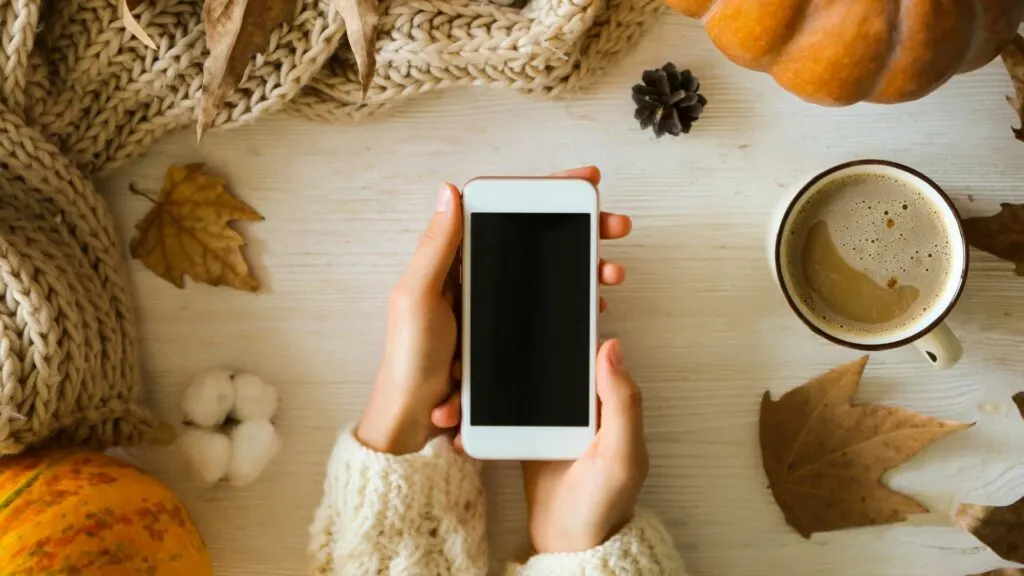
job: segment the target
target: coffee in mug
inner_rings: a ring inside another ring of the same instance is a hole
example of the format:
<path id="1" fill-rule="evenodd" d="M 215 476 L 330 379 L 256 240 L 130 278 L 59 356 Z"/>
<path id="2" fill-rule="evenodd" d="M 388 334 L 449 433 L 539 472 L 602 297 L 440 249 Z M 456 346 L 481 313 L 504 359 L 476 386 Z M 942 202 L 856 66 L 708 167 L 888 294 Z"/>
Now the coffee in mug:
<path id="1" fill-rule="evenodd" d="M 794 283 L 794 294 L 815 314 L 842 331 L 881 334 L 896 331 L 913 323 L 932 309 L 949 282 L 952 248 L 940 214 L 925 196 L 903 181 L 872 173 L 860 173 L 836 179 L 823 186 L 793 217 L 784 255 Z"/>
<path id="2" fill-rule="evenodd" d="M 779 284 L 794 310 L 813 330 L 834 341 L 854 348 L 874 350 L 915 342 L 935 365 L 945 368 L 955 363 L 962 352 L 957 339 L 941 321 L 960 294 L 967 265 L 967 253 L 957 214 L 945 194 L 930 180 L 906 167 L 880 161 L 862 161 L 836 167 L 815 177 L 784 202 L 781 219 L 774 224 L 773 255 Z"/>

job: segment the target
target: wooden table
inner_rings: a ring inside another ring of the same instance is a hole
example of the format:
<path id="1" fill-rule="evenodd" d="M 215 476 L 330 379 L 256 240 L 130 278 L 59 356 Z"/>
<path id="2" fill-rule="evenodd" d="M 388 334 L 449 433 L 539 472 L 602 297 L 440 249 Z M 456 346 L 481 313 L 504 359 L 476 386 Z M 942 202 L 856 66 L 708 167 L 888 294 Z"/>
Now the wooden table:
<path id="1" fill-rule="evenodd" d="M 602 319 L 602 335 L 622 337 L 628 360 L 645 393 L 647 433 L 654 464 L 641 501 L 664 517 L 693 574 L 721 576 L 828 574 L 959 575 L 995 567 L 999 559 L 972 537 L 950 527 L 950 512 L 959 501 L 1008 504 L 1024 494 L 1024 424 L 1009 398 L 1021 383 L 1024 279 L 1012 276 L 1010 265 L 975 251 L 967 289 L 951 320 L 967 348 L 961 365 L 950 372 L 933 371 L 912 348 L 873 355 L 860 396 L 978 425 L 933 447 L 889 476 L 890 483 L 927 503 L 935 512 L 902 526 L 817 535 L 807 542 L 786 525 L 766 486 L 757 440 L 758 403 L 764 390 L 780 393 L 857 354 L 817 339 L 791 314 L 768 273 L 764 242 L 768 214 L 783 190 L 810 173 L 848 159 L 876 156 L 919 168 L 949 190 L 965 216 L 993 214 L 1001 201 L 1024 201 L 1024 144 L 1014 140 L 1009 127 L 1016 117 L 1002 99 L 1011 87 L 1000 63 L 954 81 L 924 101 L 895 107 L 863 105 L 836 110 L 811 106 L 783 92 L 769 77 L 735 67 L 716 51 L 697 25 L 672 14 L 583 97 L 555 102 L 495 89 L 460 89 L 419 98 L 378 119 L 351 126 L 315 125 L 283 117 L 209 135 L 198 145 L 190 129 L 160 140 L 146 155 L 99 182 L 115 211 L 125 244 L 150 203 L 128 193 L 128 183 L 156 192 L 168 164 L 201 161 L 228 177 L 234 190 L 266 216 L 266 222 L 244 228 L 267 291 L 260 296 L 194 285 L 179 291 L 132 261 L 148 392 L 163 417 L 180 421 L 178 402 L 192 376 L 219 366 L 253 371 L 278 386 L 284 400 L 277 421 L 286 448 L 256 485 L 198 489 L 175 450 L 149 449 L 135 453 L 182 497 L 204 534 L 220 575 L 292 575 L 304 572 L 308 525 L 318 501 L 325 462 L 339 427 L 357 417 L 368 395 L 383 337 L 386 296 L 431 212 L 437 184 L 485 174 L 542 174 L 590 162 L 602 167 L 604 207 L 634 216 L 635 233 L 605 250 L 630 269 L 626 285 L 604 291 L 613 308 Z M 643 70 L 668 61 L 694 69 L 711 104 L 691 135 L 659 140 L 636 126 L 629 92 Z M 523 498 L 517 465 L 486 466 L 491 552 L 496 567 L 525 544 Z"/>

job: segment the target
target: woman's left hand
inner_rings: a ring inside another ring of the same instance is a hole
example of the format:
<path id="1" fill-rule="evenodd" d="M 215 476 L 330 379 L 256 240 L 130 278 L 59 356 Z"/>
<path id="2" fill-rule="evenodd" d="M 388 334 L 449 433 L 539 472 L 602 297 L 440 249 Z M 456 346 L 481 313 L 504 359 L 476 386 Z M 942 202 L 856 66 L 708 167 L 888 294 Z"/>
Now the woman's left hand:
<path id="1" fill-rule="evenodd" d="M 398 454 L 417 452 L 439 431 L 430 421 L 431 411 L 451 395 L 454 383 L 453 362 L 458 331 L 454 307 L 458 287 L 456 257 L 462 240 L 462 214 L 460 193 L 454 185 L 445 184 L 438 191 L 436 212 L 419 242 L 409 266 L 392 290 L 389 298 L 387 332 L 384 354 L 368 405 L 356 431 L 357 438 L 365 445 L 377 451 Z"/>

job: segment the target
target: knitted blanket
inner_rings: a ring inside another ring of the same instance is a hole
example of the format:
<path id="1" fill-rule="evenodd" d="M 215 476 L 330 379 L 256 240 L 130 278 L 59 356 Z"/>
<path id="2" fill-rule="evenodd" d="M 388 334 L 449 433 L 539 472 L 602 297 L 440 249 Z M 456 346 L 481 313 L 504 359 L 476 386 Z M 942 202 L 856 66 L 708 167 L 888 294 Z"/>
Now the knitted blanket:
<path id="1" fill-rule="evenodd" d="M 206 53 L 201 0 L 147 0 L 133 14 L 158 46 L 153 51 L 123 28 L 118 0 L 0 0 L 0 325 L 0 456 L 41 444 L 86 444 L 100 447 L 166 437 L 166 429 L 140 406 L 140 380 L 131 303 L 121 250 L 108 209 L 92 187 L 89 175 L 110 169 L 143 153 L 163 133 L 193 124 Z M 299 0 L 295 19 L 274 33 L 268 49 L 253 59 L 239 87 L 217 113 L 212 126 L 235 125 L 279 110 L 320 122 L 353 121 L 418 94 L 455 85 L 494 85 L 557 97 L 573 93 L 634 42 L 662 10 L 662 0 L 532 0 L 523 10 L 471 0 L 385 0 L 381 5 L 375 75 L 364 102 L 354 62 L 344 40 L 344 26 L 331 0 Z"/>

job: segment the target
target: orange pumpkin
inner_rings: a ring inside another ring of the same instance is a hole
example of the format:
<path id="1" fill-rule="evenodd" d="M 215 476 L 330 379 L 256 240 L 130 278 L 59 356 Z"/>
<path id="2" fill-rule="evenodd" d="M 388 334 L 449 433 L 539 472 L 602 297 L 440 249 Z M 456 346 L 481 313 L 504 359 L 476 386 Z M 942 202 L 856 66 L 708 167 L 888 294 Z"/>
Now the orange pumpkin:
<path id="1" fill-rule="evenodd" d="M 918 99 L 928 94 L 956 74 L 971 71 L 991 61 L 1014 35 L 1024 16 L 1024 0 L 758 0 L 666 0 L 670 6 L 687 15 L 701 19 L 712 41 L 728 58 L 745 67 L 770 73 L 784 88 L 806 100 L 823 105 L 846 105 L 861 101 L 895 103 Z"/>
<path id="2" fill-rule="evenodd" d="M 156 480 L 131 466 L 97 452 L 61 450 L 32 453 L 0 459 L 0 576 L 95 575 L 207 576 L 212 574 L 212 566 L 203 541 L 183 507 L 169 490 Z"/>

